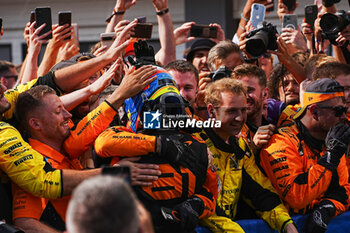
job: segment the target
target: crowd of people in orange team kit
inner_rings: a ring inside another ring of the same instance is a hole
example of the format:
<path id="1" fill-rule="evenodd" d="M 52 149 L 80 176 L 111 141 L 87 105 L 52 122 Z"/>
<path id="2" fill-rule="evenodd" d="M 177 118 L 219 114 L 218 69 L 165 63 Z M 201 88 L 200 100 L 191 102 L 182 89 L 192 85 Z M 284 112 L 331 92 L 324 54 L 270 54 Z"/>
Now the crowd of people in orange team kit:
<path id="1" fill-rule="evenodd" d="M 246 0 L 234 38 L 227 38 L 220 24 L 199 25 L 194 22 L 186 22 L 174 30 L 168 0 L 153 0 L 154 12 L 157 16 L 160 49 L 157 53 L 146 41 L 151 35 L 149 26 L 141 17 L 131 21 L 124 19 L 125 12 L 133 9 L 137 0 L 117 0 L 100 41 L 88 52 L 81 52 L 70 19 L 71 13 L 65 12 L 59 25 L 51 25 L 46 16 L 50 13 L 50 8 L 36 8 L 32 20 L 25 26 L 24 35 L 28 48 L 24 62 L 17 66 L 9 61 L 0 61 L 1 98 L 0 103 L 0 232 L 54 233 L 59 232 L 77 233 L 230 232 L 251 232 L 242 225 L 241 219 L 264 220 L 271 231 L 318 233 L 331 232 L 331 220 L 349 214 L 350 198 L 350 159 L 349 155 L 350 133 L 350 13 L 336 10 L 339 0 L 316 1 L 316 5 L 301 6 L 303 1 L 275 1 L 274 5 L 282 25 L 280 34 L 274 25 L 262 20 L 274 4 L 271 0 Z M 305 6 L 305 19 L 299 28 L 294 10 Z M 192 45 L 185 50 L 183 59 L 176 59 L 177 46 L 188 42 Z M 349 232 L 350 221 L 343 221 L 341 232 Z M 46 50 L 39 65 L 38 58 L 41 48 L 47 42 Z M 303 223 L 296 223 L 295 216 L 303 216 Z M 7 33 L 1 28 L 0 37 Z"/>

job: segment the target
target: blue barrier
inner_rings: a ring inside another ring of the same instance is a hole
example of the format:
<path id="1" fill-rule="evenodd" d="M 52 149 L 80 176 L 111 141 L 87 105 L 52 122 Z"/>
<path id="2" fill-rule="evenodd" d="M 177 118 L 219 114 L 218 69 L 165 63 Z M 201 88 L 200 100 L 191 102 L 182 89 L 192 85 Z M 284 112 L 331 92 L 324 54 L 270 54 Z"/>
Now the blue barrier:
<path id="1" fill-rule="evenodd" d="M 277 233 L 277 231 L 272 230 L 264 220 L 258 219 L 251 219 L 247 220 L 240 220 L 236 221 L 243 229 L 247 233 Z M 329 223 L 327 232 L 333 233 L 342 232 L 340 233 L 346 232 L 350 233 L 350 211 L 348 211 L 335 218 L 331 219 L 330 223 Z M 298 228 L 299 232 L 300 232 L 308 215 L 296 215 L 292 217 L 293 221 L 295 222 Z M 200 226 L 196 228 L 196 233 L 211 233 L 211 231 L 204 227 Z"/>

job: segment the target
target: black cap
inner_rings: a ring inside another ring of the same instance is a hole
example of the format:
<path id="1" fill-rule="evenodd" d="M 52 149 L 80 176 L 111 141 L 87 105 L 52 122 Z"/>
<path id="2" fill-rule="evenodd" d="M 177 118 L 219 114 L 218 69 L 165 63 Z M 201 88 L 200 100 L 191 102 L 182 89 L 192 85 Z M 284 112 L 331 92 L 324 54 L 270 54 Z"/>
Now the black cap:
<path id="1" fill-rule="evenodd" d="M 337 97 L 344 97 L 344 87 L 339 84 L 336 80 L 328 78 L 323 78 L 312 82 L 312 83 L 307 86 L 303 94 L 301 103 L 301 107 L 294 116 L 294 119 L 296 119 L 304 115 L 304 114 L 306 110 L 309 105 L 327 100 Z"/>
<path id="2" fill-rule="evenodd" d="M 199 39 L 195 41 L 193 41 L 195 42 L 191 45 L 190 50 L 186 57 L 186 60 L 190 62 L 192 62 L 194 57 L 194 52 L 200 50 L 209 50 L 217 44 L 213 41 L 209 39 Z"/>
<path id="3" fill-rule="evenodd" d="M 336 80 L 328 78 L 321 78 L 323 79 L 319 79 L 313 82 L 309 85 L 307 87 L 305 91 L 306 92 L 326 93 L 340 92 L 344 92 L 344 87 L 339 84 Z"/>

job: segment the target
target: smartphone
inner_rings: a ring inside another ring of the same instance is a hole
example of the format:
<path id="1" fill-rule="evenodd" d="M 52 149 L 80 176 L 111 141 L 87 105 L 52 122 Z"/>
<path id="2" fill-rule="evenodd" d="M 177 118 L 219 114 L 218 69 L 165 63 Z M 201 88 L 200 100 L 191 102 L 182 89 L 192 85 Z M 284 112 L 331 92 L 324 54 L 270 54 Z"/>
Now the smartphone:
<path id="1" fill-rule="evenodd" d="M 3 21 L 1 17 L 0 19 L 0 32 L 1 34 L 3 23 Z"/>
<path id="2" fill-rule="evenodd" d="M 70 28 L 71 25 L 72 15 L 71 11 L 61 11 L 59 12 L 58 13 L 58 21 L 60 26 L 68 24 Z M 71 38 L 71 36 L 70 36 L 65 39 L 66 40 L 70 40 Z"/>
<path id="3" fill-rule="evenodd" d="M 282 0 L 283 4 L 285 4 L 287 7 L 289 12 L 290 11 L 294 11 L 296 8 L 296 0 Z"/>
<path id="4" fill-rule="evenodd" d="M 136 22 L 141 23 L 146 23 L 146 16 L 141 16 L 143 17 L 139 17 L 135 18 L 139 21 Z"/>
<path id="5" fill-rule="evenodd" d="M 47 25 L 40 31 L 39 36 L 52 30 L 52 26 L 51 11 L 50 7 L 39 7 L 35 9 L 36 28 L 40 27 L 41 25 L 45 23 Z M 43 40 L 51 39 L 52 37 L 52 33 L 51 33 Z"/>
<path id="6" fill-rule="evenodd" d="M 270 1 L 269 1 L 265 4 L 266 10 L 266 12 L 270 12 L 274 11 L 274 0 Z"/>
<path id="7" fill-rule="evenodd" d="M 217 27 L 213 27 L 206 25 L 192 25 L 190 31 L 190 36 L 193 37 L 210 38 L 216 38 L 217 36 Z"/>
<path id="8" fill-rule="evenodd" d="M 264 5 L 255 3 L 251 6 L 251 15 L 250 20 L 254 29 L 257 29 L 259 24 L 263 22 L 265 17 L 265 13 L 266 9 Z"/>
<path id="9" fill-rule="evenodd" d="M 134 29 L 134 35 L 132 35 L 132 37 L 137 38 L 144 38 L 149 39 L 153 36 L 152 35 L 153 24 L 149 23 L 137 23 Z"/>
<path id="10" fill-rule="evenodd" d="M 31 11 L 30 20 L 30 24 L 32 24 L 35 20 L 35 11 Z"/>
<path id="11" fill-rule="evenodd" d="M 102 170 L 102 175 L 111 175 L 120 176 L 120 177 L 125 179 L 129 184 L 131 181 L 130 176 L 131 178 L 130 167 L 128 166 L 119 166 L 117 167 L 103 167 Z"/>
<path id="12" fill-rule="evenodd" d="M 309 24 L 311 26 L 311 30 L 314 30 L 314 23 L 317 18 L 318 13 L 318 9 L 317 5 L 309 5 L 305 6 L 305 22 Z"/>
<path id="13" fill-rule="evenodd" d="M 287 15 L 283 15 L 283 20 L 282 27 L 285 28 L 291 28 L 295 30 L 297 30 L 298 26 L 297 17 L 295 14 L 285 14 Z"/>
<path id="14" fill-rule="evenodd" d="M 178 217 L 179 213 L 171 209 L 165 207 L 161 207 L 161 212 L 164 218 L 165 219 L 171 222 L 178 223 L 180 222 L 180 218 Z"/>
<path id="15" fill-rule="evenodd" d="M 112 33 L 101 33 L 100 36 L 101 45 L 104 46 L 106 46 L 108 48 L 111 46 L 114 41 L 116 37 L 116 33 L 114 32 L 110 32 Z"/>

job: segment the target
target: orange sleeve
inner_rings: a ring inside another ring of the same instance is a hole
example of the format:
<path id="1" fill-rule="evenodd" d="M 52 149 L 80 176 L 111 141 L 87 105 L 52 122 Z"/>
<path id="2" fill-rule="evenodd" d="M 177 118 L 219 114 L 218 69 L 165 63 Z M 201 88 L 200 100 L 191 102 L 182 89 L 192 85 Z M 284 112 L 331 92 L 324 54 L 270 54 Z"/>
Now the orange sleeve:
<path id="1" fill-rule="evenodd" d="M 152 136 L 139 133 L 134 133 L 130 131 L 124 127 L 113 127 L 106 130 L 98 136 L 95 142 L 95 150 L 98 155 L 102 157 L 110 157 L 115 156 L 126 157 L 135 156 L 146 155 L 150 153 L 155 153 L 156 149 L 156 136 Z"/>
<path id="2" fill-rule="evenodd" d="M 215 211 L 217 196 L 218 198 L 218 185 L 217 187 L 218 180 L 216 172 L 214 171 L 210 168 L 208 168 L 207 171 L 207 176 L 204 184 L 201 191 L 194 196 L 200 197 L 204 204 L 204 209 L 203 213 L 199 216 L 200 219 L 205 218 L 207 218 L 213 215 Z"/>
<path id="3" fill-rule="evenodd" d="M 12 193 L 13 191 L 13 220 L 17 219 L 18 218 L 32 218 L 38 220 L 40 220 L 42 213 L 45 208 L 46 204 L 44 198 L 36 197 L 18 187 L 17 185 L 13 184 Z"/>
<path id="4" fill-rule="evenodd" d="M 298 146 L 299 141 L 296 140 L 294 134 L 289 137 L 284 134 L 274 134 L 267 145 L 262 149 L 260 157 L 261 161 L 260 162 L 262 167 L 271 181 L 276 190 L 282 198 L 291 208 L 298 209 L 304 208 L 314 200 L 319 198 L 329 187 L 332 177 L 332 172 L 319 164 L 315 164 L 307 170 L 304 170 L 305 165 L 301 155 L 299 155 Z M 306 153 L 302 156 L 308 156 Z"/>
<path id="5" fill-rule="evenodd" d="M 92 111 L 78 123 L 76 127 L 71 131 L 71 135 L 65 140 L 64 144 L 64 148 L 71 158 L 78 158 L 87 150 L 92 146 L 97 136 L 105 130 L 109 125 L 112 121 L 116 113 L 116 112 L 108 103 L 104 101 L 104 102 L 100 104 L 97 108 Z"/>

